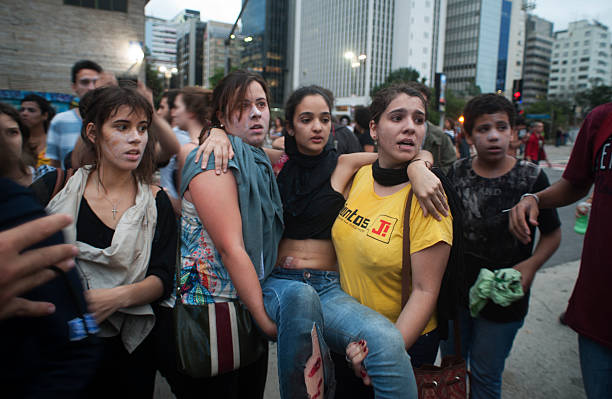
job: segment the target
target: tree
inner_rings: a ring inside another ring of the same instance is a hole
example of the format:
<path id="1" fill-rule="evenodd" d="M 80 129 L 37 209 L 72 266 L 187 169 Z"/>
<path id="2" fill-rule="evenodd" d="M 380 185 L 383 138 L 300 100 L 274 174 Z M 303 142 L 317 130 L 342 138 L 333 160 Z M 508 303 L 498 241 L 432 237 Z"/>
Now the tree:
<path id="1" fill-rule="evenodd" d="M 219 82 L 225 77 L 225 69 L 221 67 L 214 69 L 214 73 L 209 79 L 209 81 L 210 87 L 214 89 Z M 236 65 L 235 67 L 231 67 L 230 72 L 232 72 L 238 69 L 239 69 Z"/>
<path id="2" fill-rule="evenodd" d="M 160 97 L 163 92 L 164 88 L 164 78 L 160 76 L 158 71 L 154 69 L 150 60 L 150 53 L 149 49 L 145 47 L 145 82 L 147 86 L 151 89 L 153 93 L 153 97 L 156 103 Z"/>
<path id="3" fill-rule="evenodd" d="M 526 105 L 525 110 L 525 114 L 546 114 L 550 115 L 551 119 L 541 121 L 545 124 L 547 132 L 554 132 L 554 129 L 558 127 L 568 127 L 570 120 L 570 118 L 573 114 L 571 105 L 568 101 L 554 100 L 542 100 Z"/>
<path id="4" fill-rule="evenodd" d="M 389 86 L 396 83 L 405 83 L 413 81 L 419 81 L 420 76 L 419 72 L 414 69 L 410 67 L 405 68 L 400 68 L 391 72 L 387 77 L 384 82 L 372 88 L 370 95 L 373 96 L 380 90 Z M 425 77 L 420 80 L 424 83 Z"/>
<path id="5" fill-rule="evenodd" d="M 577 93 L 575 97 L 576 104 L 582 108 L 585 115 L 599 105 L 612 102 L 612 86 L 601 84 L 601 82 L 595 81 L 590 89 Z"/>
<path id="6" fill-rule="evenodd" d="M 461 114 L 466 103 L 465 99 L 456 95 L 454 91 L 451 90 L 447 87 L 445 91 L 446 106 L 445 107 L 445 117 L 449 118 L 456 121 Z M 438 110 L 433 108 L 430 103 L 428 114 L 428 120 L 437 125 L 440 119 L 440 115 Z M 435 104 L 435 101 L 431 101 L 429 102 Z"/>

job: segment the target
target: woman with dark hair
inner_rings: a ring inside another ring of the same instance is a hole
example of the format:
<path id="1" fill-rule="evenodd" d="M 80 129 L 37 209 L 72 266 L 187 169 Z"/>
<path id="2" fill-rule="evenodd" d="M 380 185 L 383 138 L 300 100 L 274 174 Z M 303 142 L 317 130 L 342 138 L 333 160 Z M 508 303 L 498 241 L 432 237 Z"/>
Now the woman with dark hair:
<path id="1" fill-rule="evenodd" d="M 51 213 L 64 213 L 73 217 L 75 223 L 65 230 L 66 240 L 78 246 L 77 267 L 85 287 L 88 306 L 99 325 L 103 344 L 103 354 L 100 367 L 85 397 L 107 398 L 119 394 L 128 397 L 152 398 L 155 376 L 153 341 L 150 334 L 155 324 L 155 316 L 151 304 L 169 296 L 172 286 L 176 249 L 176 224 L 171 204 L 165 192 L 158 187 L 150 185 L 153 169 L 153 143 L 148 134 L 153 112 L 151 105 L 142 95 L 130 88 L 106 87 L 89 91 L 81 101 L 80 108 L 83 121 L 81 137 L 93 164 L 79 168 L 60 191 L 48 203 L 47 210 Z"/>
<path id="2" fill-rule="evenodd" d="M 29 143 L 29 139 L 30 135 L 28 127 L 22 121 L 16 109 L 9 105 L 4 103 L 0 103 L 0 131 L 3 135 L 7 146 L 9 147 L 11 151 L 20 162 L 13 164 L 10 172 L 7 176 L 16 182 L 24 186 L 29 186 L 36 177 L 36 169 L 33 167 L 35 163 L 35 156 Z"/>
<path id="3" fill-rule="evenodd" d="M 374 164 L 362 167 L 351 180 L 347 179 L 339 184 L 348 198 L 332 229 L 332 237 L 338 258 L 342 289 L 363 304 L 387 317 L 398 328 L 403 338 L 403 346 L 409 351 L 414 366 L 435 361 L 439 343 L 439 328 L 435 310 L 442 280 L 449 257 L 453 234 L 452 214 L 438 220 L 426 216 L 416 202 L 412 201 L 409 215 L 404 214 L 407 198 L 414 188 L 414 182 L 409 180 L 404 171 L 407 164 L 424 163 L 418 154 L 425 136 L 426 104 L 422 95 L 412 87 L 404 85 L 395 85 L 380 91 L 374 96 L 370 109 L 371 115 L 370 128 L 372 135 L 378 142 L 378 157 Z M 408 292 L 402 292 L 403 219 L 409 217 L 410 231 L 411 285 Z M 365 228 L 354 223 L 356 211 L 363 220 L 371 221 Z M 402 294 L 409 295 L 406 305 L 402 305 Z M 440 330 L 444 327 L 441 319 Z"/>
<path id="4" fill-rule="evenodd" d="M 30 132 L 29 144 L 33 149 L 37 157 L 36 167 L 43 165 L 51 165 L 51 160 L 45 155 L 46 147 L 47 131 L 51 120 L 55 114 L 55 110 L 45 98 L 35 94 L 28 94 L 21 101 L 20 115 L 25 125 L 29 128 Z"/>

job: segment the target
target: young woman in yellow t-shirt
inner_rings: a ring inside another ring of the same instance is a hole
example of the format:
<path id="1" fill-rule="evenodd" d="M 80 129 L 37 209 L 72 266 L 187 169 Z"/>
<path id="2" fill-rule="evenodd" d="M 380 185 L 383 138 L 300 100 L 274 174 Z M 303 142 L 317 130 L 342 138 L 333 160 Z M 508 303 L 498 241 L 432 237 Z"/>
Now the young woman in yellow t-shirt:
<path id="1" fill-rule="evenodd" d="M 362 303 L 383 314 L 393 322 L 402 334 L 406 348 L 413 352 L 413 365 L 434 362 L 438 348 L 437 325 L 434 311 L 452 243 L 452 216 L 447 216 L 438 221 L 425 215 L 414 200 L 410 212 L 410 250 L 412 265 L 412 285 L 409 299 L 405 306 L 401 306 L 402 286 L 401 281 L 404 209 L 410 186 L 405 170 L 407 163 L 419 161 L 416 157 L 425 137 L 426 105 L 421 93 L 407 85 L 397 85 L 382 90 L 376 94 L 370 107 L 371 114 L 370 129 L 373 138 L 378 141 L 378 158 L 374 164 L 362 167 L 351 180 L 347 179 L 344 192 L 347 200 L 332 229 L 332 237 L 339 264 L 342 289 Z M 355 346 L 348 353 L 355 360 L 359 360 L 364 353 Z"/>

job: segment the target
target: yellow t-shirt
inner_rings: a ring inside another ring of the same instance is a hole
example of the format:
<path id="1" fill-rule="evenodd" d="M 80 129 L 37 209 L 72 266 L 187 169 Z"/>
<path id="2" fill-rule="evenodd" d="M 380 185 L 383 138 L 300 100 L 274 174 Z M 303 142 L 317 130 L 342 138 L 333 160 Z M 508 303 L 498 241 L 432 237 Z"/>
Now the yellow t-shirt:
<path id="1" fill-rule="evenodd" d="M 374 192 L 374 181 L 372 175 L 372 166 L 368 165 L 360 169 L 355 176 L 345 207 L 341 210 L 332 228 L 332 238 L 337 255 L 340 272 L 342 289 L 361 303 L 379 312 L 395 323 L 401 311 L 401 281 L 403 234 L 403 223 L 406 198 L 410 189 L 410 184 L 392 195 L 381 197 Z M 444 217 L 440 222 L 430 216 L 424 217 L 417 200 L 413 197 L 410 213 L 410 254 L 415 253 L 442 241 L 452 245 L 452 216 Z M 437 327 L 435 311 L 423 332 L 423 335 Z"/>

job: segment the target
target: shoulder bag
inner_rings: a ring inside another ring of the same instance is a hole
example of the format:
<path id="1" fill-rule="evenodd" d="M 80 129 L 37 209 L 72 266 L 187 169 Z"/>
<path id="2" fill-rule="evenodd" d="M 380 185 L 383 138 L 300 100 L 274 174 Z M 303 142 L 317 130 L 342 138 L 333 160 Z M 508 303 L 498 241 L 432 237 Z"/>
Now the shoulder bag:
<path id="1" fill-rule="evenodd" d="M 204 378 L 217 376 L 249 365 L 258 360 L 267 350 L 267 341 L 259 332 L 248 310 L 238 299 L 227 302 L 219 302 L 202 305 L 187 305 L 182 303 L 180 291 L 180 272 L 181 268 L 180 255 L 180 233 L 177 253 L 176 292 L 176 300 L 173 313 L 174 317 L 174 327 L 177 356 L 178 370 L 193 378 Z"/>

